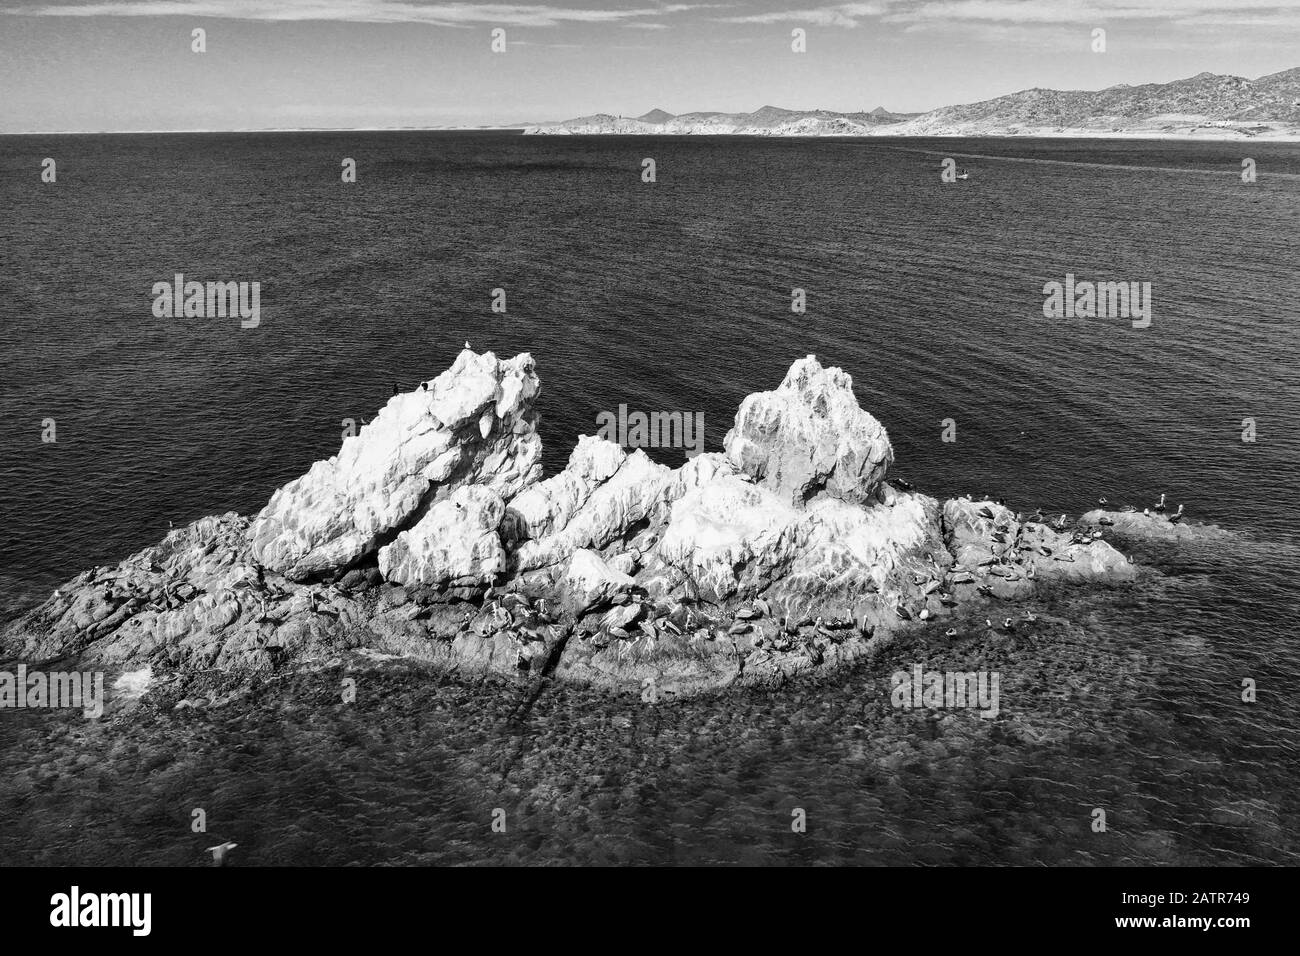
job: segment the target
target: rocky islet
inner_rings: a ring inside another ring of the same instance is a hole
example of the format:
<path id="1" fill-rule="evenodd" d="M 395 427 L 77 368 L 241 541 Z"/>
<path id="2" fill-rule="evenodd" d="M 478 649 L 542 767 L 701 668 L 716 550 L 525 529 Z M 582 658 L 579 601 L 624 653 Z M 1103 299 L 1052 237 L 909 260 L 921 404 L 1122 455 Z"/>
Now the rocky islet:
<path id="1" fill-rule="evenodd" d="M 530 354 L 503 360 L 465 348 L 448 370 L 413 391 L 398 394 L 333 456 L 275 492 L 263 510 L 250 518 L 233 513 L 200 519 L 114 566 L 85 571 L 0 632 L 0 649 L 28 661 L 78 659 L 83 666 L 150 667 L 156 675 L 210 673 L 256 678 L 355 652 L 403 655 L 470 673 L 541 673 L 619 690 L 690 694 L 734 684 L 769 684 L 864 657 L 903 628 L 932 627 L 958 609 L 984 601 L 1025 599 L 1057 585 L 1123 585 L 1138 571 L 1089 521 L 1069 528 L 967 496 L 942 502 L 886 480 L 894 455 L 885 427 L 857 404 L 850 375 L 808 356 L 794 363 L 777 389 L 745 398 L 721 452 L 700 454 L 675 470 L 600 438 L 582 436 L 561 473 L 542 478 L 537 403 L 542 388 Z"/>

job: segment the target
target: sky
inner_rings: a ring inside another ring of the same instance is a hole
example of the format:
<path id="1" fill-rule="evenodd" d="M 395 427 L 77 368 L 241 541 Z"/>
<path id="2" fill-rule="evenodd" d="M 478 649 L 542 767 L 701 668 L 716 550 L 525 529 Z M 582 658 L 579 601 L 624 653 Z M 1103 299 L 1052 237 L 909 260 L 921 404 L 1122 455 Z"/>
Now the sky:
<path id="1" fill-rule="evenodd" d="M 1300 66 L 1300 0 L 878 0 L 823 4 L 813 0 L 567 0 L 476 3 L 397 0 L 0 0 L 0 132 L 382 127 L 525 124 L 603 112 L 634 117 L 656 107 L 675 113 L 709 109 L 742 113 L 768 104 L 800 109 L 921 111 L 1031 88 L 1098 89 L 1120 83 L 1164 82 L 1206 71 L 1253 77 Z M 806 53 L 791 50 L 791 30 L 806 30 Z M 192 52 L 192 30 L 205 30 L 206 53 Z M 1095 28 L 1106 30 L 1106 52 L 1091 50 Z M 505 30 L 505 52 L 492 52 L 492 30 Z"/>

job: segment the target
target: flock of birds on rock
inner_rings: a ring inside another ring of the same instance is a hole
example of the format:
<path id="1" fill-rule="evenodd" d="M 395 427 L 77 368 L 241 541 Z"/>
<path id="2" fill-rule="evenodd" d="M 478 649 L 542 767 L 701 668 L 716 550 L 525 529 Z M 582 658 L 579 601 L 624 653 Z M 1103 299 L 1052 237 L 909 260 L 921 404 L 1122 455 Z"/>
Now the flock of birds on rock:
<path id="1" fill-rule="evenodd" d="M 989 556 L 978 563 L 986 574 L 1018 580 L 1005 568 L 1022 562 L 1024 549 L 1018 533 L 1015 540 L 1010 540 L 1010 523 L 994 524 Z M 1053 520 L 1039 507 L 1029 517 L 1017 512 L 1014 517 L 1021 530 L 1033 530 L 1035 521 L 1061 534 L 1070 529 L 1070 517 L 1063 513 Z M 1181 503 L 1175 513 L 1167 515 L 1166 494 L 1161 492 L 1158 502 L 1142 511 L 1143 516 L 1162 515 L 1172 524 L 1177 524 L 1184 518 L 1184 507 Z M 1103 538 L 1103 532 L 1086 524 L 1075 523 L 1071 537 L 1071 544 L 1086 545 Z M 929 619 L 928 609 L 916 614 L 908 609 L 900 594 L 896 599 L 894 611 L 901 619 Z M 967 568 L 956 562 L 948 571 L 951 583 L 971 583 L 975 578 Z M 1036 549 L 1039 553 L 1056 561 L 1073 562 L 1074 558 L 1068 555 L 1055 554 L 1050 546 L 1040 543 Z M 918 576 L 913 582 L 923 587 L 923 596 L 931 594 L 940 587 L 938 580 L 927 582 Z M 986 504 L 978 510 L 979 517 L 996 522 L 999 518 Z M 1010 617 L 1005 617 L 999 630 L 1010 633 L 1016 631 L 1016 622 Z M 938 597 L 946 607 L 956 603 L 951 594 L 942 591 Z M 967 494 L 962 496 L 966 500 L 994 500 L 997 505 L 1005 506 L 1005 499 L 990 499 L 986 494 L 977 499 Z M 890 483 L 901 491 L 913 487 L 900 479 L 891 479 Z M 986 597 L 996 597 L 989 585 L 978 585 L 977 590 Z M 1098 520 L 1098 525 L 1104 527 L 1114 526 L 1116 521 L 1103 515 Z M 1022 623 L 1033 624 L 1038 618 L 1030 611 L 1025 611 Z M 1026 580 L 1035 578 L 1034 570 L 1032 566 L 1023 569 Z M 944 632 L 946 637 L 952 638 L 958 636 L 958 629 L 951 627 Z M 985 624 L 991 630 L 998 630 L 992 619 L 986 618 Z M 1104 508 L 1109 501 L 1103 496 L 1098 499 L 1098 505 Z M 1136 513 L 1136 507 L 1126 506 L 1121 510 L 1126 513 Z"/>
<path id="2" fill-rule="evenodd" d="M 1164 516 L 1172 524 L 1178 524 L 1184 517 L 1184 505 L 1180 503 L 1175 513 L 1167 514 L 1166 501 L 1167 497 L 1166 493 L 1161 493 L 1158 501 L 1154 505 L 1144 509 L 1142 513 L 1145 517 L 1151 517 L 1153 511 L 1158 515 Z M 1130 505 L 1120 509 L 1125 513 L 1136 513 L 1136 508 Z M 1098 499 L 1098 504 L 1104 508 L 1108 501 L 1104 496 Z M 1100 523 L 1105 524 L 1115 524 L 1112 520 L 1103 518 Z"/>

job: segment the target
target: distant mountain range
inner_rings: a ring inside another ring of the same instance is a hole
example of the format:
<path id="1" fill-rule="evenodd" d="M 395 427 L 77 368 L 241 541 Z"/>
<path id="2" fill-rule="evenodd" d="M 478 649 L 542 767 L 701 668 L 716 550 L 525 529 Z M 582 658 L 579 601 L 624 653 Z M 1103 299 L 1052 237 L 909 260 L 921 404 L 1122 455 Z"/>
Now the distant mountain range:
<path id="1" fill-rule="evenodd" d="M 869 112 L 842 113 L 824 110 L 792 110 L 769 105 L 749 113 L 729 113 L 705 111 L 675 115 L 658 108 L 636 118 L 600 114 L 529 127 L 525 132 L 540 134 L 714 134 L 788 135 L 868 135 L 874 128 L 918 118 L 923 114 L 894 113 L 879 107 Z"/>
<path id="2" fill-rule="evenodd" d="M 1036 88 L 970 104 L 943 107 L 926 113 L 895 113 L 879 107 L 867 113 L 785 109 L 768 105 L 749 113 L 696 112 L 674 115 L 658 108 L 636 118 L 600 114 L 528 127 L 529 134 L 722 134 L 792 136 L 958 135 L 962 136 L 1067 135 L 1166 136 L 1300 139 L 1300 67 L 1252 79 L 1204 72 L 1188 79 L 1134 86 L 1123 84 L 1098 91 L 1059 91 Z"/>

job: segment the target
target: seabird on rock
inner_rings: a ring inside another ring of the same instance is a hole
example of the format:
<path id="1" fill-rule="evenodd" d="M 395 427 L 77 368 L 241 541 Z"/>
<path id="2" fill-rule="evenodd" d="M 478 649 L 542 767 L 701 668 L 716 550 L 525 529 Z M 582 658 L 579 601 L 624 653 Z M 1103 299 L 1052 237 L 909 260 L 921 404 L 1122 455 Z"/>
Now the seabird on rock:
<path id="1" fill-rule="evenodd" d="M 472 350 L 471 346 L 468 340 L 466 340 L 464 344 L 464 349 L 468 350 Z"/>
<path id="2" fill-rule="evenodd" d="M 1177 524 L 1182 520 L 1184 507 L 1182 504 L 1179 504 L 1177 512 L 1169 517 L 1168 519 L 1171 524 Z"/>
<path id="3" fill-rule="evenodd" d="M 1011 618 L 1008 617 L 1004 619 L 1003 625 L 1003 629 L 1007 631 L 1014 631 L 1014 624 Z"/>
<path id="4" fill-rule="evenodd" d="M 1166 497 L 1166 493 L 1161 493 L 1159 500 L 1154 509 L 1158 513 L 1163 514 L 1166 509 L 1165 503 Z"/>

